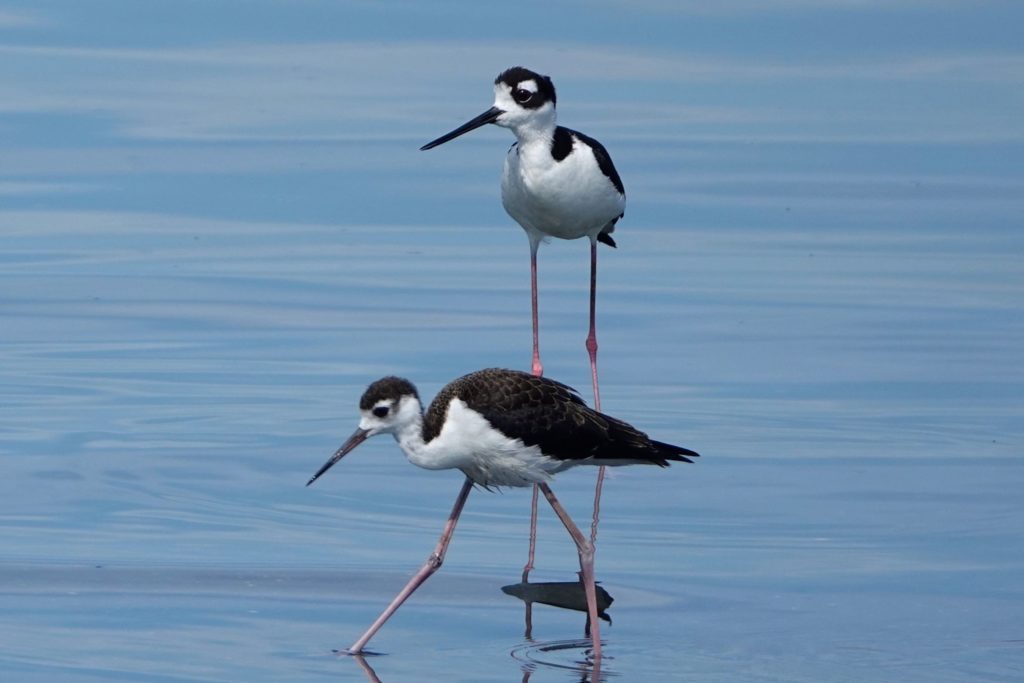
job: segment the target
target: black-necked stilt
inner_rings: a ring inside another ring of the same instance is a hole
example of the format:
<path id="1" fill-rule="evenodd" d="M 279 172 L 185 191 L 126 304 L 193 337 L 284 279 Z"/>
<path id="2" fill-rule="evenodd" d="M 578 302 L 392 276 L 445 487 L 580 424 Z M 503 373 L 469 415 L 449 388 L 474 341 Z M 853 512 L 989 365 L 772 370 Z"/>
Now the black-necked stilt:
<path id="1" fill-rule="evenodd" d="M 422 151 L 431 149 L 486 124 L 494 124 L 511 129 L 517 139 L 506 156 L 501 184 L 503 206 L 528 234 L 531 254 L 531 288 L 533 331 L 532 370 L 537 376 L 542 374 L 539 350 L 536 255 L 540 242 L 547 238 L 575 239 L 589 237 L 591 244 L 590 327 L 586 345 L 590 356 L 593 384 L 597 396 L 595 299 L 596 285 L 596 243 L 601 242 L 614 247 L 615 243 L 611 236 L 617 221 L 624 215 L 625 199 L 624 186 L 605 147 L 592 138 L 556 124 L 556 91 L 550 78 L 521 67 L 513 67 L 500 74 L 495 81 L 495 101 L 491 108 L 461 126 L 423 146 Z"/>
<path id="2" fill-rule="evenodd" d="M 656 441 L 629 424 L 589 408 L 572 388 L 552 380 L 514 370 L 486 369 L 455 379 L 441 390 L 424 413 L 416 388 L 406 379 L 388 376 L 371 384 L 360 398 L 360 426 L 306 484 L 311 484 L 350 451 L 371 436 L 391 433 L 411 463 L 427 469 L 459 469 L 467 476 L 438 542 L 429 559 L 348 652 L 359 653 L 382 625 L 423 582 L 440 567 L 460 513 L 474 484 L 486 487 L 538 485 L 572 537 L 578 549 L 582 581 L 585 589 L 595 658 L 600 655 L 592 544 L 583 536 L 547 485 L 554 474 L 578 465 L 615 465 L 648 464 L 666 466 L 672 461 L 687 462 L 698 454 L 689 449 Z"/>
<path id="3" fill-rule="evenodd" d="M 522 67 L 513 67 L 500 74 L 494 81 L 495 99 L 491 108 L 463 125 L 423 146 L 422 150 L 430 149 L 486 124 L 494 124 L 512 129 L 517 139 L 506 156 L 501 184 L 503 206 L 527 233 L 530 246 L 533 347 L 532 372 L 539 377 L 543 372 L 539 354 L 539 331 L 537 277 L 537 252 L 540 242 L 549 237 L 567 239 L 590 238 L 591 256 L 589 326 L 586 347 L 589 355 L 595 408 L 601 408 L 597 367 L 596 296 L 597 241 L 615 247 L 611 234 L 618 220 L 624 215 L 625 199 L 624 186 L 606 149 L 597 140 L 556 124 L 556 91 L 550 78 Z M 535 490 L 532 505 L 529 554 L 523 574 L 524 582 L 533 566 L 536 527 L 537 495 Z M 595 541 L 604 469 L 600 468 L 596 485 L 591 540 Z"/>

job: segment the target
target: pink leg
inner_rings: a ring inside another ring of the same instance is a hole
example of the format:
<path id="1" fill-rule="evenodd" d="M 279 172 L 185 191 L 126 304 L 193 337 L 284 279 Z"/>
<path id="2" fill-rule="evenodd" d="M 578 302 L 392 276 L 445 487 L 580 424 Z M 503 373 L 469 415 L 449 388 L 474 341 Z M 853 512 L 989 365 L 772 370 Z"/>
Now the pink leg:
<path id="1" fill-rule="evenodd" d="M 590 539 L 591 544 L 596 546 L 596 541 L 600 515 L 600 504 L 605 473 L 605 466 L 599 466 L 595 490 L 592 521 Z"/>
<path id="2" fill-rule="evenodd" d="M 528 558 L 527 562 L 523 569 L 522 578 L 523 583 L 528 582 L 529 574 L 534 567 L 534 563 L 538 514 L 538 488 L 534 484 L 531 506 L 531 513 Z M 528 602 L 527 606 L 528 614 L 528 620 L 530 607 Z"/>
<path id="3" fill-rule="evenodd" d="M 532 239 L 530 240 L 531 276 L 531 296 L 532 318 L 533 344 L 533 351 L 531 371 L 534 376 L 543 376 L 543 368 L 540 360 L 539 351 L 539 326 L 538 303 L 537 264 L 537 253 L 540 242 Z"/>
<path id="4" fill-rule="evenodd" d="M 531 276 L 531 300 L 533 340 L 532 374 L 536 376 L 543 376 L 543 369 L 539 355 L 539 325 L 538 302 L 537 267 L 537 253 L 540 242 L 531 237 L 530 242 Z M 531 516 L 528 558 L 523 570 L 522 582 L 528 582 L 529 573 L 534 567 L 538 505 L 538 490 L 534 485 L 531 507 Z M 531 607 L 528 603 L 526 617 L 528 624 L 531 619 Z"/>
<path id="5" fill-rule="evenodd" d="M 589 621 L 591 625 L 591 638 L 595 663 L 595 669 L 599 666 L 601 655 L 601 647 L 594 575 L 594 548 L 583 535 L 568 514 L 560 504 L 547 484 L 537 484 L 541 491 L 565 526 L 577 547 L 579 555 L 581 581 L 583 582 L 587 600 Z"/>
<path id="6" fill-rule="evenodd" d="M 590 359 L 595 410 L 601 410 L 597 365 L 597 354 L 598 346 L 596 334 L 596 282 L 597 260 L 597 239 L 591 239 L 591 266 L 589 312 L 589 332 L 586 342 L 586 346 Z M 605 466 L 599 466 L 595 491 L 590 540 L 591 544 L 595 546 L 599 521 L 600 501 L 605 473 Z"/>
<path id="7" fill-rule="evenodd" d="M 594 404 L 595 410 L 601 411 L 597 366 L 597 356 L 598 346 L 596 332 L 596 282 L 597 260 L 597 239 L 591 239 L 591 266 L 589 312 L 589 332 L 586 342 L 586 346 L 590 361 L 593 390 L 595 399 Z"/>
<path id="8" fill-rule="evenodd" d="M 473 485 L 472 480 L 467 477 L 460 491 L 435 549 L 421 568 L 366 631 L 346 652 L 350 654 L 359 654 L 363 652 L 366 644 L 392 615 L 416 589 L 441 567 L 457 522 Z"/>

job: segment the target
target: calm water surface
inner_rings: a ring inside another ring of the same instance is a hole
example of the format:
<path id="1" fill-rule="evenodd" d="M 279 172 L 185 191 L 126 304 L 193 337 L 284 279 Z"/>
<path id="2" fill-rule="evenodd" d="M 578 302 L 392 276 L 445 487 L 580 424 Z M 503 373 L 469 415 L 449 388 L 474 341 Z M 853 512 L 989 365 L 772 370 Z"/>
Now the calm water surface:
<path id="1" fill-rule="evenodd" d="M 630 197 L 615 251 L 603 249 L 598 277 L 603 408 L 704 456 L 696 465 L 610 471 L 599 540 L 598 577 L 614 597 L 603 672 L 610 681 L 1019 681 L 1024 674 L 1024 464 L 1024 177 L 1020 86 L 1024 57 L 1011 36 L 1021 13 L 1006 5 L 970 12 L 953 2 L 941 18 L 914 4 L 811 9 L 798 2 L 706 12 L 695 5 L 605 4 L 584 20 L 562 7 L 551 18 L 579 35 L 541 27 L 525 46 L 507 32 L 515 17 L 495 7 L 453 29 L 458 2 L 431 13 L 417 6 L 254 2 L 243 17 L 228 2 L 192 15 L 156 2 L 143 17 L 121 1 L 83 7 L 55 0 L 32 10 L 0 10 L 0 403 L 0 670 L 7 681 L 437 680 L 566 682 L 584 679 L 581 614 L 538 605 L 526 640 L 522 604 L 499 589 L 518 580 L 526 549 L 528 490 L 473 493 L 443 569 L 373 640 L 372 674 L 331 650 L 351 643 L 430 551 L 460 484 L 460 474 L 411 468 L 391 440 L 371 441 L 310 489 L 303 483 L 353 428 L 360 391 L 380 374 L 408 375 L 427 397 L 456 375 L 490 365 L 529 367 L 528 251 L 525 236 L 500 209 L 497 180 L 509 133 L 490 128 L 426 154 L 416 147 L 489 106 L 489 80 L 517 61 L 554 75 L 564 121 L 601 138 L 613 153 Z M 557 241 L 541 249 L 542 352 L 548 374 L 590 393 L 586 352 L 587 245 Z M 542 515 L 536 581 L 572 580 L 576 554 L 556 519 Z M 588 518 L 594 471 L 578 469 L 560 476 L 555 488 L 574 516 Z M 879 49 L 864 52 L 865 30 Z"/>

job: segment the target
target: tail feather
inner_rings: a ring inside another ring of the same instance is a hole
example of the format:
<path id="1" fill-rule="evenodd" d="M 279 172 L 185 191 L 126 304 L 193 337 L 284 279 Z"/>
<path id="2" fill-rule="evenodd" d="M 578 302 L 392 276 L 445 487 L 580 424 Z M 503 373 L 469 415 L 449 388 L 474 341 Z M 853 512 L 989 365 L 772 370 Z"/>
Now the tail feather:
<path id="1" fill-rule="evenodd" d="M 691 458 L 699 457 L 698 453 L 687 448 L 651 439 L 648 435 L 625 422 L 607 415 L 590 411 L 598 418 L 602 429 L 596 433 L 597 438 L 593 449 L 589 454 L 598 461 L 624 461 L 617 464 L 640 463 L 650 463 L 666 468 L 671 461 L 692 463 Z"/>
<path id="2" fill-rule="evenodd" d="M 668 466 L 670 461 L 692 463 L 692 458 L 700 457 L 698 453 L 692 450 L 679 446 L 662 442 L 651 440 L 651 444 L 653 448 L 657 453 L 661 460 L 652 460 L 658 465 L 664 467 Z"/>
<path id="3" fill-rule="evenodd" d="M 614 248 L 618 247 L 615 241 L 611 236 L 611 233 L 614 232 L 616 222 L 625 215 L 620 213 L 620 215 L 608 223 L 597 236 L 597 241 L 605 244 Z"/>

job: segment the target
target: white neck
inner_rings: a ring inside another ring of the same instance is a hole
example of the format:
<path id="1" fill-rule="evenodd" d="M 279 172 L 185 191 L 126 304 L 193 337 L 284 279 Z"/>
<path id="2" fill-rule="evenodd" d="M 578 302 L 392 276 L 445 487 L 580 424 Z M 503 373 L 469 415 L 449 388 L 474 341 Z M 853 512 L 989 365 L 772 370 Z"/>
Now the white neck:
<path id="1" fill-rule="evenodd" d="M 395 428 L 392 433 L 396 441 L 411 463 L 423 468 L 434 469 L 427 454 L 428 448 L 423 438 L 423 417 L 422 406 L 418 400 L 411 396 L 403 398 L 398 408 L 399 413 Z"/>
<path id="2" fill-rule="evenodd" d="M 526 145 L 538 143 L 549 145 L 553 137 L 556 126 L 555 111 L 553 107 L 546 112 L 547 116 L 535 116 L 520 122 L 516 122 L 510 126 L 521 145 Z"/>
<path id="3" fill-rule="evenodd" d="M 413 423 L 410 423 L 404 426 L 402 430 L 394 433 L 394 437 L 398 444 L 409 460 L 411 462 L 421 467 L 426 467 L 422 462 L 422 457 L 425 450 L 425 444 L 422 433 L 422 416 Z"/>
<path id="4" fill-rule="evenodd" d="M 527 145 L 542 141 L 551 142 L 556 126 L 556 109 L 552 103 L 547 103 L 535 110 L 528 110 L 521 107 L 512 100 L 508 86 L 504 84 L 495 85 L 495 97 L 494 106 L 505 112 L 494 122 L 500 126 L 509 128 L 516 136 L 521 145 Z"/>
<path id="5" fill-rule="evenodd" d="M 434 470 L 458 468 L 466 471 L 465 467 L 474 465 L 482 452 L 491 455 L 522 447 L 521 443 L 495 431 L 482 416 L 467 407 L 465 403 L 456 397 L 451 400 L 447 409 L 445 425 L 430 441 L 423 441 L 423 417 L 419 402 L 409 396 L 399 405 L 399 416 L 392 434 L 410 462 L 422 468 Z"/>

